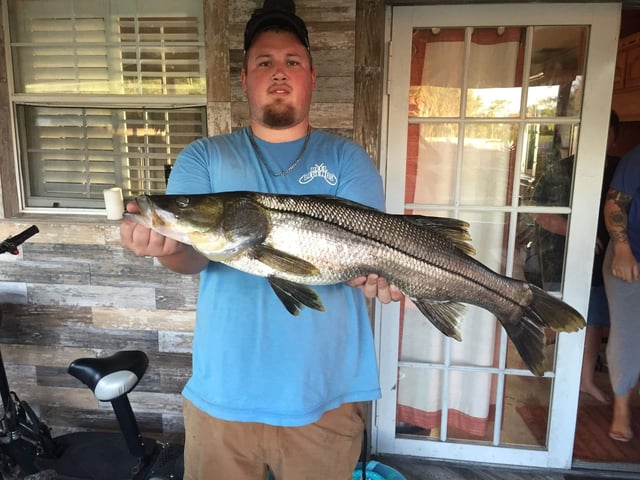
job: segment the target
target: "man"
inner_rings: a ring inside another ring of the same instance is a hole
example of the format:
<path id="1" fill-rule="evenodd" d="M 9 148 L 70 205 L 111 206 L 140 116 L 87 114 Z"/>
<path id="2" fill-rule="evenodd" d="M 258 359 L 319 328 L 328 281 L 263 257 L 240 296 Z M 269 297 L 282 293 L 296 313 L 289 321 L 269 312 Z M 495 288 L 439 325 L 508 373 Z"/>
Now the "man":
<path id="1" fill-rule="evenodd" d="M 374 346 L 364 296 L 386 302 L 400 299 L 401 293 L 376 275 L 355 279 L 348 284 L 316 287 L 327 309 L 324 313 L 305 308 L 297 318 L 289 314 L 263 278 L 251 276 L 207 259 L 191 248 L 126 220 L 121 227 L 122 243 L 137 254 L 156 256 L 167 269 L 188 274 L 201 273 L 193 351 L 193 373 L 184 390 L 185 444 L 185 479 L 263 480 L 271 470 L 277 480 L 324 479 L 349 480 L 360 453 L 363 428 L 363 403 L 380 397 Z M 170 176 L 167 192 L 191 194 L 239 190 L 301 194 L 329 194 L 383 209 L 383 196 L 380 176 L 362 148 L 345 139 L 312 128 L 309 123 L 310 103 L 316 80 L 306 26 L 296 13 L 292 2 L 266 2 L 247 23 L 244 45 L 245 57 L 241 75 L 242 86 L 248 98 L 251 125 L 235 133 L 197 140 L 180 154 Z M 126 208 L 133 213 L 137 208 L 130 204 Z"/>

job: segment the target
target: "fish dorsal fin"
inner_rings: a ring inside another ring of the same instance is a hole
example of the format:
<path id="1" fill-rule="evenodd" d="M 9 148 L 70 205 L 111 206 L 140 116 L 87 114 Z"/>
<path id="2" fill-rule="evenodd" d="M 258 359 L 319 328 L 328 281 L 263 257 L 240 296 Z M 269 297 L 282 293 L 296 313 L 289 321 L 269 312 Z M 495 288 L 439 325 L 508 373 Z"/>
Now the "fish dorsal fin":
<path id="1" fill-rule="evenodd" d="M 471 237 L 468 231 L 469 224 L 462 220 L 452 218 L 416 215 L 402 215 L 407 221 L 421 228 L 428 229 L 445 237 L 451 242 L 460 250 L 469 255 L 475 255 L 475 249 L 470 243 Z"/>
<path id="2" fill-rule="evenodd" d="M 433 325 L 446 336 L 453 338 L 458 341 L 461 341 L 461 335 L 459 329 L 460 320 L 465 310 L 465 306 L 459 303 L 451 302 L 432 302 L 427 300 L 411 299 L 415 304 L 421 313 L 430 320 Z"/>
<path id="3" fill-rule="evenodd" d="M 251 257 L 277 271 L 287 273 L 304 276 L 320 275 L 320 272 L 317 267 L 303 259 L 273 248 L 267 245 L 257 245 L 250 250 L 249 254 Z"/>
<path id="4" fill-rule="evenodd" d="M 273 290 L 288 311 L 293 315 L 297 316 L 304 306 L 320 311 L 326 311 L 320 298 L 315 291 L 306 285 L 296 283 L 273 276 L 269 276 L 268 280 Z"/>

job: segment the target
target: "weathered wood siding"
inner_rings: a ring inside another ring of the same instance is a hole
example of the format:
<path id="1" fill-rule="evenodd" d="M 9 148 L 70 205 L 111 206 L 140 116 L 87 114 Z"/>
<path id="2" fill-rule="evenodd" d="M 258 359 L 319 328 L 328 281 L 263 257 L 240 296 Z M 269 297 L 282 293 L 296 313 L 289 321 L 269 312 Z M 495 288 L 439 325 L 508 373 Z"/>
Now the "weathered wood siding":
<path id="1" fill-rule="evenodd" d="M 198 277 L 175 274 L 166 270 L 151 258 L 138 257 L 119 246 L 118 222 L 75 222 L 72 218 L 33 219 L 41 232 L 24 244 L 18 256 L 4 255 L 0 258 L 0 345 L 12 388 L 40 412 L 57 433 L 83 428 L 112 429 L 117 427 L 108 403 L 99 403 L 85 386 L 65 371 L 73 359 L 85 356 L 105 356 L 123 349 L 141 349 L 150 356 L 150 365 L 145 377 L 130 397 L 145 431 L 168 438 L 181 438 L 182 429 L 180 392 L 190 373 L 190 355 Z M 29 226 L 24 220 L 0 223 L 0 235 L 4 238 Z"/>
<path id="2" fill-rule="evenodd" d="M 130 397 L 144 432 L 166 438 L 180 438 L 182 434 L 180 391 L 190 374 L 190 355 L 198 277 L 171 273 L 150 258 L 140 258 L 120 247 L 118 223 L 84 216 L 32 215 L 12 218 L 16 204 L 11 132 L 4 120 L 0 129 L 0 173 L 3 189 L 4 214 L 5 219 L 0 221 L 0 240 L 33 224 L 39 225 L 41 233 L 26 243 L 18 256 L 0 255 L 0 345 L 12 386 L 20 396 L 30 402 L 56 433 L 80 429 L 115 429 L 116 425 L 108 404 L 100 404 L 81 383 L 65 372 L 72 359 L 84 356 L 104 356 L 122 349 L 142 349 L 150 356 L 150 365 L 146 376 Z M 377 1 L 299 0 L 297 13 L 308 22 L 314 63 L 319 73 L 312 112 L 312 125 L 358 139 L 376 159 L 379 140 L 379 95 L 382 72 L 380 43 L 366 40 L 371 34 L 381 40 L 383 25 L 383 3 Z M 247 109 L 240 83 L 243 26 L 258 1 L 204 0 L 208 70 L 208 128 L 210 134 L 223 133 L 246 125 Z M 9 108 L 6 90 L 6 65 L 0 65 L 0 118 L 7 119 Z M 356 48 L 356 16 L 368 25 L 357 36 L 365 45 Z M 357 88 L 359 97 L 354 101 L 355 65 L 365 80 Z M 354 104 L 360 127 L 355 135 L 354 122 Z"/>

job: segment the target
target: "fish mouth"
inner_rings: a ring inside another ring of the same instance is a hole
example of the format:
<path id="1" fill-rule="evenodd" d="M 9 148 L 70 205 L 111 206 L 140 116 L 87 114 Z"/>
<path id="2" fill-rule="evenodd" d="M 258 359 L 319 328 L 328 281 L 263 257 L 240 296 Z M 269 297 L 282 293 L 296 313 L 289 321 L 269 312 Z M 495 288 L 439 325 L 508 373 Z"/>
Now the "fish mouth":
<path id="1" fill-rule="evenodd" d="M 148 196 L 143 194 L 139 196 L 135 199 L 137 205 L 142 215 L 149 218 L 153 216 L 154 209 L 153 204 L 150 200 Z"/>
<path id="2" fill-rule="evenodd" d="M 135 199 L 136 203 L 140 211 L 140 216 L 144 218 L 149 225 L 155 227 L 171 226 L 175 221 L 175 216 L 169 212 L 164 211 L 157 206 L 157 205 L 148 195 L 142 194 Z"/>
<path id="3" fill-rule="evenodd" d="M 152 229 L 165 236 L 187 244 L 191 244 L 188 232 L 184 228 L 180 228 L 179 217 L 168 209 L 165 210 L 162 205 L 158 205 L 157 201 L 163 200 L 161 195 L 154 198 L 144 194 L 136 197 L 135 201 L 140 211 L 138 214 L 125 214 L 128 218 L 148 228 Z"/>
<path id="4" fill-rule="evenodd" d="M 140 198 L 145 195 L 134 198 L 134 200 L 138 208 L 139 212 L 137 213 L 133 213 L 126 211 L 124 213 L 124 219 L 135 222 L 148 228 L 152 228 L 153 211 L 151 206 L 147 198 Z"/>

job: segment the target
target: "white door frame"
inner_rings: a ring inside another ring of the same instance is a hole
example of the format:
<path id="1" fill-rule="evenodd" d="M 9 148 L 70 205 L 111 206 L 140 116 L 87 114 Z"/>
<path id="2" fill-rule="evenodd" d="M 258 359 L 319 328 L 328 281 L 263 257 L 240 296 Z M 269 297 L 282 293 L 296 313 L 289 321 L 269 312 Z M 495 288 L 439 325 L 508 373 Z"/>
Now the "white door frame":
<path id="1" fill-rule="evenodd" d="M 388 13 L 392 44 L 388 61 L 388 119 L 385 126 L 387 143 L 381 147 L 383 152 L 381 170 L 385 176 L 387 210 L 392 213 L 404 212 L 404 183 L 405 179 L 411 36 L 414 27 L 451 27 L 517 25 L 590 25 L 590 31 L 579 144 L 576 157 L 574 193 L 567 242 L 566 280 L 562 294 L 564 300 L 586 316 L 590 286 L 594 242 L 584 239 L 595 239 L 599 196 L 604 162 L 618 38 L 621 4 L 507 4 L 479 5 L 402 6 L 389 8 Z M 438 459 L 552 468 L 571 468 L 579 390 L 579 382 L 584 332 L 558 335 L 555 379 L 551 398 L 548 449 L 516 448 L 467 443 L 396 438 L 395 421 L 400 309 L 399 304 L 379 305 L 376 316 L 376 330 L 382 390 L 382 399 L 376 403 L 373 430 L 373 445 L 376 452 L 429 457 Z"/>

